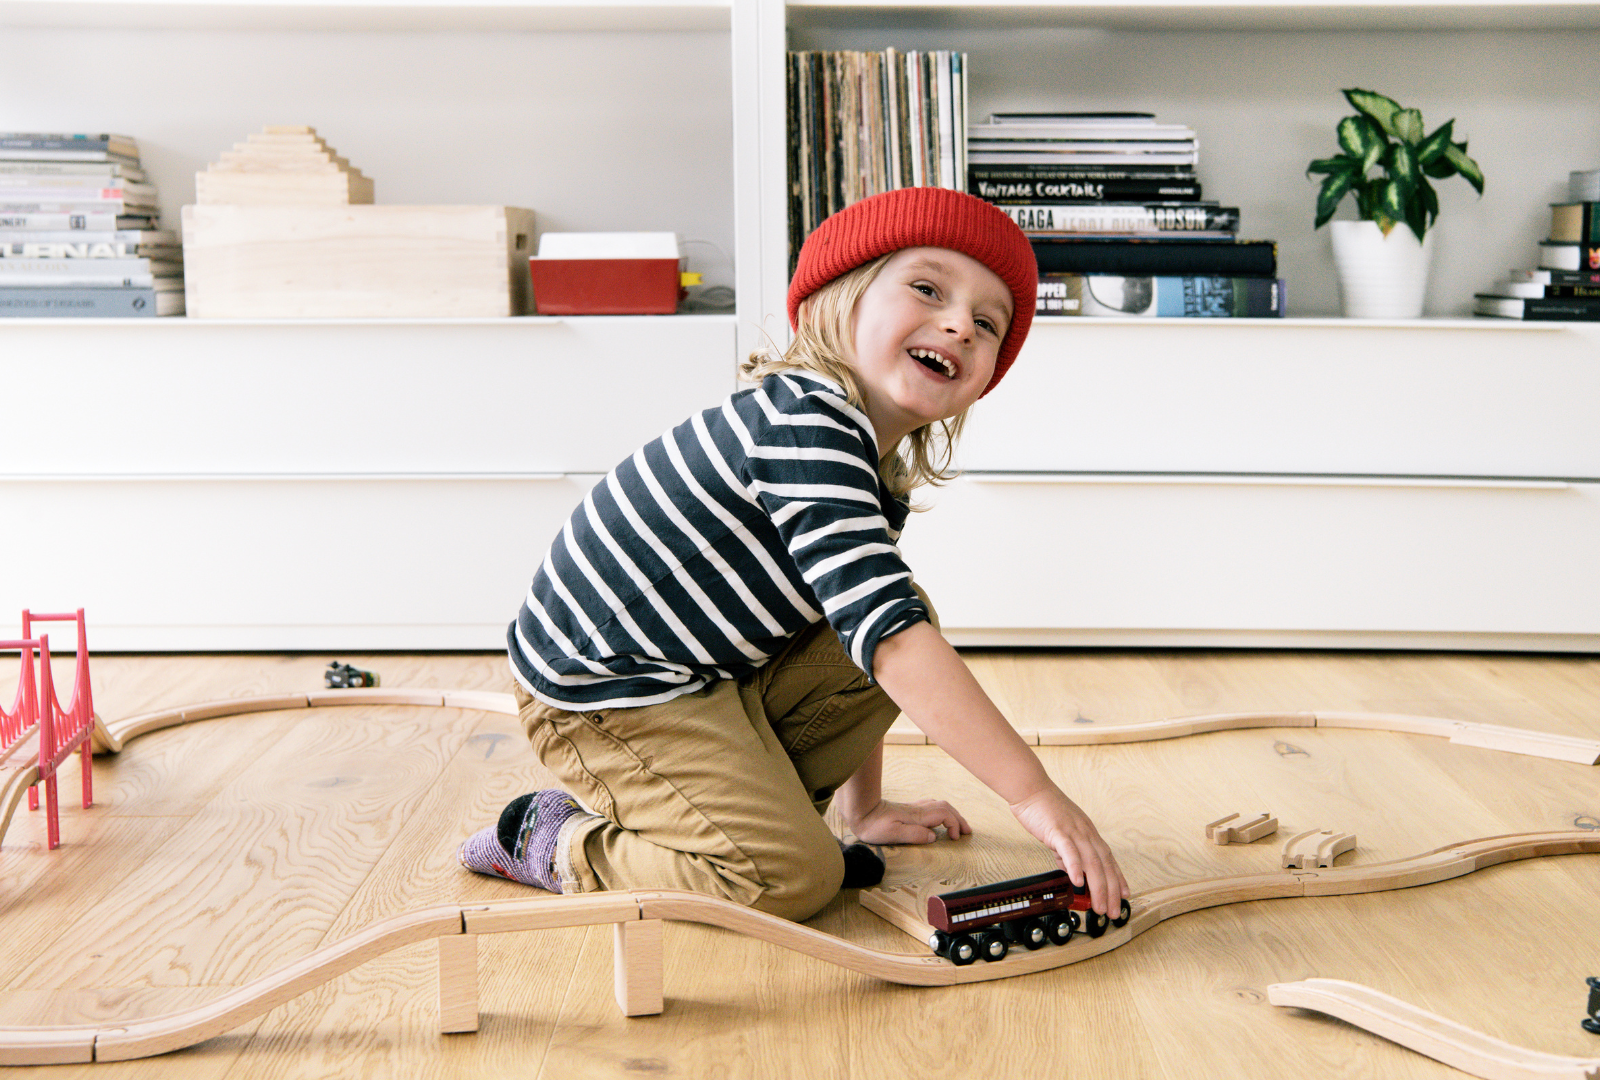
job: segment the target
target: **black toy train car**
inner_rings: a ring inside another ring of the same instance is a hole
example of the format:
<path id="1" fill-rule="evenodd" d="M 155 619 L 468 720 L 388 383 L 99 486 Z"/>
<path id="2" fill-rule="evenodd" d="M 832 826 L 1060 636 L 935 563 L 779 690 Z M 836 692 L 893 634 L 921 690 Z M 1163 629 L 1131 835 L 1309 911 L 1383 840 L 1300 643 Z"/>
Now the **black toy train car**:
<path id="1" fill-rule="evenodd" d="M 928 899 L 927 922 L 936 929 L 928 941 L 934 952 L 958 965 L 970 964 L 980 956 L 991 962 L 1005 957 L 1011 944 L 1019 943 L 1031 951 L 1047 944 L 1066 944 L 1080 927 L 1078 911 L 1084 912 L 1085 930 L 1092 937 L 1101 937 L 1108 925 L 1122 927 L 1131 916 L 1127 900 L 1114 920 L 1092 911 L 1087 886 L 1075 886 L 1063 870 L 1053 871 L 933 896 Z"/>

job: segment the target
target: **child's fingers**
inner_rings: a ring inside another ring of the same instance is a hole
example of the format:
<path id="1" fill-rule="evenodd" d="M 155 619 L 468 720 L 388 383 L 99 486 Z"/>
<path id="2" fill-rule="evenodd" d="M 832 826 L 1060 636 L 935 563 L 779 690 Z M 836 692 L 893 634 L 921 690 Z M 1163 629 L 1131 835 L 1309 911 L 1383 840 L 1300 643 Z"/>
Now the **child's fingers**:
<path id="1" fill-rule="evenodd" d="M 938 800 L 926 800 L 914 805 L 918 822 L 931 829 L 943 825 L 950 839 L 959 839 L 961 835 L 971 831 L 965 820 L 951 804 Z"/>

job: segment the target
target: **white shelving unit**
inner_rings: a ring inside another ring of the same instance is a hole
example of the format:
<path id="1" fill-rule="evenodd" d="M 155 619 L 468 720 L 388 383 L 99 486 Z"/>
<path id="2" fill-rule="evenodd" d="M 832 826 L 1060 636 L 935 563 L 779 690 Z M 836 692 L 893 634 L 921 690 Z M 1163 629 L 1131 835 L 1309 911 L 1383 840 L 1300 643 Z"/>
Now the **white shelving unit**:
<path id="1" fill-rule="evenodd" d="M 595 477 L 636 446 L 729 390 L 737 356 L 786 330 L 785 48 L 946 47 L 970 52 L 974 116 L 1002 108 L 1147 108 L 1199 128 L 1207 194 L 1243 207 L 1247 232 L 1277 238 L 1295 319 L 1258 322 L 1041 320 L 1003 389 L 977 407 L 962 454 L 966 477 L 924 497 L 941 509 L 913 519 L 903 547 L 955 640 L 968 644 L 1243 645 L 1600 649 L 1600 331 L 1582 325 L 1518 326 L 1462 320 L 1471 292 L 1527 263 L 1567 171 L 1600 162 L 1600 3 L 900 3 L 364 3 L 101 0 L 0 0 L 10 59 L 0 75 L 0 129 L 126 131 L 140 138 L 170 221 L 192 196 L 194 172 L 265 123 L 310 123 L 376 183 L 379 202 L 529 205 L 544 229 L 672 229 L 691 239 L 691 266 L 738 290 L 738 315 L 600 319 L 230 321 L 0 320 L 0 382 L 12 407 L 0 453 L 0 502 L 7 520 L 0 607 L 87 607 L 98 649 L 496 648 L 546 542 Z M 1371 85 L 1419 106 L 1431 124 L 1454 115 L 1490 180 L 1484 200 L 1446 185 L 1428 320 L 1391 325 L 1338 320 L 1325 238 L 1313 231 L 1304 162 L 1329 152 L 1343 85 Z"/>
<path id="2" fill-rule="evenodd" d="M 1600 541 L 1600 327 L 1495 323 L 1467 318 L 1472 294 L 1533 259 L 1568 171 L 1600 163 L 1600 75 L 1577 59 L 1600 50 L 1600 3 L 1145 3 L 1141 2 L 975 3 L 792 3 L 784 10 L 789 48 L 954 48 L 968 52 L 972 116 L 1003 110 L 1142 109 L 1198 129 L 1206 196 L 1241 208 L 1247 235 L 1277 239 L 1293 319 L 1253 321 L 1040 319 L 1002 388 L 975 407 L 960 454 L 965 476 L 922 497 L 935 511 L 912 519 L 901 544 L 954 641 L 975 645 L 1108 645 L 1600 649 Z M 1489 179 L 1481 201 L 1461 180 L 1439 185 L 1443 207 L 1425 320 L 1371 324 L 1340 319 L 1327 239 L 1311 229 L 1315 191 L 1304 164 L 1331 151 L 1345 85 L 1375 88 L 1421 108 L 1431 127 L 1453 116 Z M 763 95 L 782 90 L 781 48 L 763 50 Z M 762 269 L 765 306 L 781 299 L 784 264 L 776 258 Z"/>
<path id="3" fill-rule="evenodd" d="M 86 607 L 94 649 L 498 648 L 545 547 L 599 472 L 732 387 L 733 315 L 628 318 L 443 320 L 0 320 L 0 383 L 8 408 L 0 455 L 0 504 L 4 517 L 0 610 Z M 0 73 L 0 130 L 122 130 L 138 138 L 170 224 L 193 195 L 194 175 L 233 143 L 269 123 L 308 123 L 369 176 L 382 203 L 507 204 L 533 208 L 539 230 L 674 230 L 687 239 L 689 263 L 713 284 L 734 284 L 732 9 L 725 3 L 175 3 L 0 0 L 0 28 L 19 61 Z"/>

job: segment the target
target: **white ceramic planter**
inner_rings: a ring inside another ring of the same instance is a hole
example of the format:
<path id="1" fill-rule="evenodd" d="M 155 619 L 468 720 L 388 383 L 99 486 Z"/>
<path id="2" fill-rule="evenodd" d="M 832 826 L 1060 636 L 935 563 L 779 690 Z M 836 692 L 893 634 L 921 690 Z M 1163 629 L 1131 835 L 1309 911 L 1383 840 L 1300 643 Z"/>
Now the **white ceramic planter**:
<path id="1" fill-rule="evenodd" d="M 1330 221 L 1334 256 L 1344 316 L 1354 318 L 1416 318 L 1421 315 L 1435 231 L 1430 229 L 1421 243 L 1406 223 L 1397 224 L 1386 237 L 1374 221 Z"/>

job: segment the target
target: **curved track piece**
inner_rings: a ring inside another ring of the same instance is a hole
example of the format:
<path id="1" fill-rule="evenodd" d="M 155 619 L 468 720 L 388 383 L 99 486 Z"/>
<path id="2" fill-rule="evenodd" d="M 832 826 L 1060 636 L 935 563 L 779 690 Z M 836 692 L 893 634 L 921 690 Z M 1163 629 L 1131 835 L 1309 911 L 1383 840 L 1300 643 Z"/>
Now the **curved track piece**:
<path id="1" fill-rule="evenodd" d="M 32 760 L 9 766 L 0 766 L 0 837 L 3 837 L 15 810 L 27 791 L 37 783 L 40 775 L 37 760 Z"/>
<path id="2" fill-rule="evenodd" d="M 1583 829 L 1491 837 L 1449 845 L 1405 859 L 1370 865 L 1233 876 L 1171 885 L 1137 896 L 1131 902 L 1132 916 L 1124 928 L 1109 930 L 1102 938 L 1076 937 L 1066 945 L 1012 956 L 996 963 L 957 968 L 947 964 L 953 975 L 949 982 L 981 981 L 1073 964 L 1118 947 L 1169 918 L 1205 908 L 1255 900 L 1378 892 L 1413 887 L 1462 876 L 1504 862 L 1562 854 L 1600 853 L 1600 834 Z M 924 919 L 927 895 L 972 884 L 940 880 L 909 886 L 861 890 L 861 904 L 922 942 L 934 930 Z"/>
<path id="3" fill-rule="evenodd" d="M 1333 979 L 1309 979 L 1300 982 L 1270 985 L 1267 998 L 1272 1005 L 1308 1009 L 1330 1015 L 1464 1072 L 1490 1080 L 1600 1080 L 1600 1059 L 1571 1058 L 1521 1048 L 1481 1033 L 1363 985 Z"/>
<path id="4" fill-rule="evenodd" d="M 686 892 L 638 890 L 427 908 L 390 917 L 201 1006 L 152 1018 L 107 1024 L 43 1028 L 0 1028 L 0 1065 L 124 1060 L 169 1052 L 205 1041 L 391 950 L 426 939 L 648 920 L 686 921 L 721 927 L 872 977 L 904 985 L 946 985 L 993 980 L 1071 964 L 1114 949 L 1168 918 L 1203 908 L 1265 898 L 1380 891 L 1442 880 L 1506 861 L 1561 854 L 1600 853 L 1600 834 L 1579 831 L 1514 835 L 1469 841 L 1387 864 L 1341 870 L 1243 876 L 1167 886 L 1135 899 L 1130 924 L 1094 940 L 1082 935 L 1064 946 L 1013 955 L 999 962 L 958 967 L 929 954 L 913 955 L 869 948 L 717 898 Z"/>

